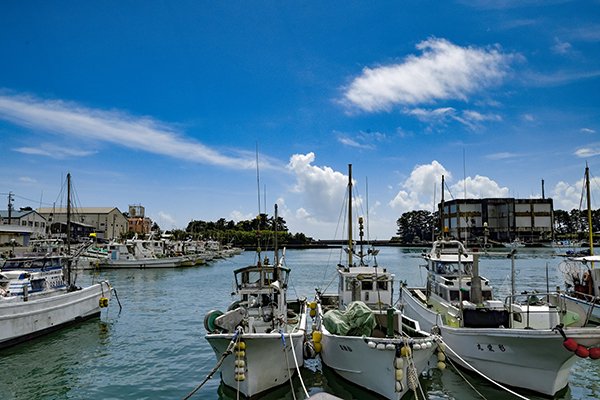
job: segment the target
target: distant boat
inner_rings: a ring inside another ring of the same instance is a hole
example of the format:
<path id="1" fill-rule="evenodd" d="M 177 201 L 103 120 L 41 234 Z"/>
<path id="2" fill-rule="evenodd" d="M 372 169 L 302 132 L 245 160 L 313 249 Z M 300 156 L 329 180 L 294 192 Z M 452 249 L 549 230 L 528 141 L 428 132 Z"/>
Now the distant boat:
<path id="1" fill-rule="evenodd" d="M 221 379 L 223 383 L 247 397 L 253 397 L 270 389 L 287 383 L 304 363 L 303 350 L 306 331 L 306 299 L 288 300 L 287 295 L 290 269 L 283 266 L 284 255 L 280 258 L 275 244 L 275 259 L 272 265 L 267 257 L 262 261 L 260 250 L 257 250 L 257 263 L 234 271 L 234 294 L 237 298 L 231 303 L 225 312 L 214 310 L 209 311 L 204 318 L 205 338 L 212 347 L 217 358 L 224 361 L 221 367 Z"/>
<path id="2" fill-rule="evenodd" d="M 35 256 L 15 257 L 6 260 L 0 271 L 0 347 L 5 347 L 28 340 L 67 325 L 100 315 L 101 309 L 108 306 L 112 288 L 107 280 L 85 287 L 77 287 L 71 275 L 71 257 L 58 255 Z M 68 192 L 67 213 L 67 238 L 70 238 L 70 173 L 67 177 Z"/>
<path id="3" fill-rule="evenodd" d="M 182 256 L 168 257 L 170 256 L 158 257 L 154 253 L 143 248 L 142 240 L 134 240 L 127 244 L 114 242 L 107 244 L 107 258 L 98 259 L 97 266 L 102 269 L 123 269 L 136 268 L 140 269 L 149 268 L 170 268 L 190 266 L 195 265 L 190 256 Z"/>
<path id="4" fill-rule="evenodd" d="M 519 238 L 517 238 L 512 241 L 508 243 L 503 243 L 504 247 L 511 248 L 511 249 L 522 248 L 526 246 Z"/>

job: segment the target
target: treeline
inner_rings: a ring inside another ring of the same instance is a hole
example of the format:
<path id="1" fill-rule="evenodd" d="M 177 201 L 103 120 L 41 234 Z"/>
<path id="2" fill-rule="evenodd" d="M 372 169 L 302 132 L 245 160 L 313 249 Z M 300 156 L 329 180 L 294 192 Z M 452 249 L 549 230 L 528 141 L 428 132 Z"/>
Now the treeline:
<path id="1" fill-rule="evenodd" d="M 166 232 L 172 234 L 175 240 L 184 240 L 191 239 L 195 240 L 208 239 L 217 240 L 224 244 L 230 243 L 236 246 L 248 247 L 260 245 L 261 246 L 269 246 L 273 245 L 275 232 L 277 232 L 278 243 L 283 246 L 286 245 L 303 245 L 312 242 L 312 238 L 306 236 L 302 233 L 291 234 L 286 225 L 286 221 L 281 217 L 274 218 L 263 212 L 253 219 L 236 222 L 222 218 L 216 221 L 212 221 L 194 220 L 189 223 L 185 230 L 174 230 Z"/>
<path id="2" fill-rule="evenodd" d="M 412 243 L 431 240 L 434 237 L 440 236 L 440 221 L 438 212 L 432 212 L 424 210 L 405 212 L 396 222 L 398 228 L 396 240 L 402 243 Z M 554 210 L 554 233 L 556 239 L 587 239 L 588 231 L 588 216 L 587 211 L 574 209 L 569 212 L 562 210 Z M 592 210 L 592 231 L 595 233 L 600 226 L 600 209 L 596 210 Z"/>

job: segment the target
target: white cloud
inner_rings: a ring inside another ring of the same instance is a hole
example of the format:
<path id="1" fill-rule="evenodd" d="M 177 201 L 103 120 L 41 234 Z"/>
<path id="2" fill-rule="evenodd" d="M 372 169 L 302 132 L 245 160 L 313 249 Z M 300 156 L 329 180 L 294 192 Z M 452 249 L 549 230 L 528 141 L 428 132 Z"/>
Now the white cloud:
<path id="1" fill-rule="evenodd" d="M 400 64 L 364 69 L 361 75 L 353 80 L 345 91 L 344 99 L 347 103 L 367 112 L 375 112 L 389 109 L 397 104 L 412 105 L 431 103 L 438 100 L 460 99 L 467 100 L 468 96 L 479 92 L 486 88 L 498 84 L 506 74 L 512 56 L 503 54 L 496 48 L 488 48 L 460 47 L 444 39 L 432 38 L 419 43 L 416 47 L 423 53 L 419 56 L 410 55 Z"/>
<path id="2" fill-rule="evenodd" d="M 593 129 L 587 128 L 582 128 L 579 130 L 583 133 L 588 134 L 592 134 L 597 132 Z"/>
<path id="3" fill-rule="evenodd" d="M 348 176 L 329 167 L 319 167 L 311 164 L 315 161 L 315 156 L 313 152 L 306 154 L 296 154 L 291 156 L 290 161 L 287 168 L 295 175 L 296 181 L 292 190 L 301 199 L 300 203 L 304 206 L 296 211 L 296 218 L 313 218 L 316 220 L 328 222 L 337 221 L 340 211 L 344 204 L 344 198 L 347 190 L 348 180 Z"/>
<path id="4" fill-rule="evenodd" d="M 32 183 L 37 183 L 37 180 L 33 178 L 26 176 L 21 176 L 23 177 L 19 177 L 18 179 L 20 182 L 29 184 Z"/>
<path id="5" fill-rule="evenodd" d="M 250 220 L 256 218 L 256 214 L 252 214 L 252 213 L 245 214 L 237 210 L 235 210 L 231 212 L 229 216 L 229 220 L 233 220 L 235 222 Z"/>
<path id="6" fill-rule="evenodd" d="M 421 165 L 417 165 L 413 170 L 408 178 L 401 184 L 401 188 L 392 201 L 389 202 L 389 206 L 401 213 L 404 212 L 421 209 L 430 210 L 433 208 L 433 203 L 434 193 L 439 193 L 435 201 L 440 201 L 439 187 L 441 184 L 441 176 L 444 175 L 446 179 L 451 179 L 451 174 L 439 162 L 434 160 L 431 164 Z"/>
<path id="7" fill-rule="evenodd" d="M 584 186 L 584 181 L 581 179 L 573 184 L 561 181 L 556 184 L 552 192 L 551 196 L 553 200 L 554 209 L 569 211 L 581 208 L 582 191 Z M 596 179 L 596 185 L 599 183 Z"/>
<path id="8" fill-rule="evenodd" d="M 464 198 L 466 187 L 466 198 L 504 198 L 509 197 L 510 190 L 506 187 L 501 187 L 494 181 L 487 177 L 476 175 L 474 178 L 470 177 L 460 181 L 450 187 L 451 192 L 460 198 Z"/>
<path id="9" fill-rule="evenodd" d="M 43 144 L 37 147 L 21 147 L 13 149 L 13 150 L 24 154 L 45 156 L 56 159 L 64 159 L 72 157 L 83 157 L 91 155 L 95 153 L 94 151 L 83 150 L 54 145 L 52 144 Z"/>
<path id="10" fill-rule="evenodd" d="M 562 55 L 566 54 L 570 52 L 572 48 L 572 46 L 569 42 L 561 41 L 560 39 L 556 38 L 554 40 L 554 44 L 552 47 L 552 51 L 558 54 L 562 54 Z"/>
<path id="11" fill-rule="evenodd" d="M 486 155 L 485 158 L 492 160 L 501 160 L 513 158 L 517 157 L 518 155 L 517 153 L 505 152 L 498 152 L 500 153 L 495 153 Z"/>
<path id="12" fill-rule="evenodd" d="M 599 155 L 600 155 L 600 147 L 596 146 L 592 147 L 588 147 L 580 148 L 575 151 L 575 155 L 578 157 L 582 158 L 593 157 Z"/>
<path id="13" fill-rule="evenodd" d="M 92 109 L 84 107 L 74 103 L 57 100 L 42 100 L 27 96 L 18 96 L 0 95 L 0 118 L 33 130 L 39 130 L 76 138 L 105 142 L 184 160 L 240 169 L 255 169 L 255 159 L 250 155 L 239 157 L 233 157 L 222 154 L 198 142 L 185 137 L 173 127 L 149 117 L 132 116 L 123 112 Z M 46 155 L 39 149 L 21 147 L 21 151 Z"/>
<path id="14" fill-rule="evenodd" d="M 438 162 L 434 160 L 430 164 L 422 165 L 418 165 L 414 168 L 409 177 L 401 184 L 401 188 L 389 205 L 400 213 L 415 210 L 432 210 L 441 199 L 440 187 L 441 183 L 441 176 L 444 175 L 446 184 L 451 181 L 452 177 L 451 173 L 447 170 Z M 477 175 L 473 178 L 469 177 L 445 188 L 444 199 L 463 198 L 465 191 L 465 181 L 467 198 L 507 197 L 509 193 L 509 189 L 505 187 L 500 187 L 497 183 L 486 177 Z M 434 206 L 434 195 L 435 193 L 435 204 Z"/>

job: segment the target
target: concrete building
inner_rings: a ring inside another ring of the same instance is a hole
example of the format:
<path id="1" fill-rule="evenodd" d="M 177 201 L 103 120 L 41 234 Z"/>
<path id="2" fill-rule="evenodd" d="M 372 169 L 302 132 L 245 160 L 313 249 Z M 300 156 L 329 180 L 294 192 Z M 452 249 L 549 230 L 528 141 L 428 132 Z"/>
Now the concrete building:
<path id="1" fill-rule="evenodd" d="M 10 214 L 10 223 L 9 220 L 9 215 L 8 210 L 0 210 L 0 225 L 12 225 L 17 226 L 23 229 L 33 237 L 45 237 L 47 232 L 48 225 L 45 217 L 36 211 L 30 208 L 23 208 L 18 211 L 12 210 Z"/>
<path id="2" fill-rule="evenodd" d="M 447 228 L 449 235 L 459 239 L 471 241 L 484 236 L 484 224 L 488 225 L 489 239 L 498 242 L 509 242 L 518 238 L 524 242 L 533 242 L 550 241 L 553 237 L 553 199 L 525 199 L 503 198 L 487 198 L 485 199 L 464 199 L 452 200 L 444 203 L 443 216 L 443 226 Z"/>
<path id="3" fill-rule="evenodd" d="M 145 216 L 145 208 L 140 205 L 129 205 L 129 209 L 128 228 L 129 232 L 133 232 L 139 234 L 150 234 L 152 225 L 152 220 Z"/>
<path id="4" fill-rule="evenodd" d="M 78 225 L 91 227 L 96 234 L 98 238 L 107 239 L 118 239 L 120 235 L 126 233 L 128 229 L 128 222 L 126 217 L 115 207 L 77 207 L 72 209 L 71 214 L 71 221 L 78 223 Z M 37 210 L 41 215 L 45 217 L 49 224 L 58 223 L 66 223 L 66 208 L 62 207 L 55 208 L 49 207 L 47 208 L 41 208 Z M 82 229 L 82 232 L 87 232 L 87 229 Z"/>

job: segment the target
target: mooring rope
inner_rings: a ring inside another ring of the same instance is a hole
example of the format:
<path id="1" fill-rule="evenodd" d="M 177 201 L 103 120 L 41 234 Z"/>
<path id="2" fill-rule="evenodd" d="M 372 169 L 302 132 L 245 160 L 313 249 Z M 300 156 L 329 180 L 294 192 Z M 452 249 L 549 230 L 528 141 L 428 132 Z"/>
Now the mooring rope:
<path id="1" fill-rule="evenodd" d="M 486 399 L 486 397 L 473 386 L 459 369 L 450 358 L 445 359 L 454 367 L 454 369 L 463 380 L 467 383 L 469 387 L 483 399 Z"/>
<path id="2" fill-rule="evenodd" d="M 288 353 L 286 350 L 286 345 L 284 333 L 281 329 L 279 332 L 281 336 L 282 345 L 282 349 L 285 356 L 286 363 L 286 367 L 289 375 L 289 380 L 291 388 L 291 392 L 294 400 L 296 400 L 296 397 L 294 388 L 292 380 L 292 376 L 289 372 L 289 364 Z"/>
<path id="3" fill-rule="evenodd" d="M 310 397 L 303 381 L 301 374 L 300 368 L 298 364 L 294 347 L 294 344 L 292 338 L 292 333 L 290 333 L 289 336 L 290 343 L 295 364 L 298 375 L 299 378 L 303 389 L 307 399 Z"/>
<path id="4" fill-rule="evenodd" d="M 234 333 L 234 335 L 228 346 L 219 359 L 215 366 L 200 384 L 184 397 L 183 400 L 186 400 L 192 397 L 214 374 L 218 370 L 222 364 L 226 357 L 232 354 L 232 350 L 234 347 L 238 336 L 239 330 Z"/>
<path id="5" fill-rule="evenodd" d="M 466 365 L 472 370 L 493 384 L 521 399 L 526 400 L 531 400 L 515 392 L 506 387 L 490 378 L 478 370 L 466 361 L 459 355 L 449 346 L 444 341 L 440 339 L 441 341 L 446 347 L 449 350 L 462 362 Z"/>

